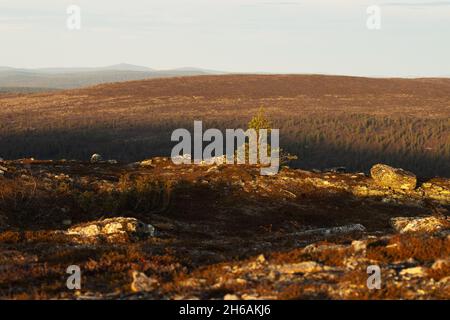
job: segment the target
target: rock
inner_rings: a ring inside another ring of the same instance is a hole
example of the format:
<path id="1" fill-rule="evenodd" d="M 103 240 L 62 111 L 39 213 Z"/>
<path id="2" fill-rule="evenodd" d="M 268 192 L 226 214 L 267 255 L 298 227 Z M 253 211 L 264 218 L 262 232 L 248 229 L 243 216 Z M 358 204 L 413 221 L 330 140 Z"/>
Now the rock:
<path id="1" fill-rule="evenodd" d="M 210 166 L 212 167 L 208 168 L 206 172 L 209 173 L 216 172 L 218 171 L 218 167 L 217 165 L 213 165 L 215 166 Z"/>
<path id="2" fill-rule="evenodd" d="M 222 155 L 220 156 L 216 156 L 208 158 L 205 159 L 201 161 L 201 164 L 212 165 L 220 165 L 226 163 L 226 155 Z"/>
<path id="3" fill-rule="evenodd" d="M 370 169 L 371 176 L 378 185 L 389 188 L 399 190 L 411 190 L 415 189 L 417 184 L 417 180 L 416 176 L 412 173 L 399 168 L 394 168 L 387 165 L 381 164 L 376 164 Z"/>
<path id="4" fill-rule="evenodd" d="M 265 263 L 266 261 L 265 256 L 262 254 L 261 254 L 257 257 L 256 261 L 260 263 Z"/>
<path id="5" fill-rule="evenodd" d="M 417 267 L 415 267 L 404 269 L 400 272 L 400 275 L 404 276 L 417 277 L 421 277 L 425 275 L 426 273 L 426 268 L 419 266 Z"/>
<path id="6" fill-rule="evenodd" d="M 347 171 L 346 167 L 340 166 L 342 167 L 335 167 L 324 170 L 327 172 L 338 173 L 345 173 Z"/>
<path id="7" fill-rule="evenodd" d="M 450 179 L 440 178 L 435 178 L 421 185 L 424 192 L 425 197 L 435 200 L 443 204 L 450 205 Z"/>
<path id="8" fill-rule="evenodd" d="M 303 248 L 303 252 L 307 254 L 312 254 L 319 253 L 325 251 L 335 250 L 338 251 L 342 250 L 346 248 L 347 247 L 343 245 L 331 244 L 322 244 L 312 243 L 314 244 L 307 245 L 307 246 Z"/>
<path id="9" fill-rule="evenodd" d="M 450 229 L 450 223 L 449 219 L 432 216 L 427 217 L 400 217 L 392 218 L 390 221 L 391 226 L 399 233 L 417 232 L 426 233 L 432 233 L 446 229 Z"/>
<path id="10" fill-rule="evenodd" d="M 132 274 L 133 280 L 131 284 L 131 290 L 134 292 L 149 292 L 154 290 L 158 287 L 159 283 L 156 279 L 149 277 L 147 277 L 144 273 L 136 271 L 132 271 L 134 272 Z"/>
<path id="11" fill-rule="evenodd" d="M 446 276 L 448 277 L 445 277 L 440 280 L 439 280 L 438 284 L 442 285 L 445 289 L 450 291 L 450 276 Z"/>
<path id="12" fill-rule="evenodd" d="M 277 272 L 288 274 L 304 273 L 308 273 L 319 272 L 324 270 L 324 267 L 318 263 L 314 261 L 307 261 L 305 262 L 288 264 L 280 265 L 275 267 Z"/>
<path id="13" fill-rule="evenodd" d="M 152 225 L 148 225 L 134 218 L 115 217 L 117 218 L 112 218 L 96 221 L 86 223 L 69 228 L 67 232 L 68 235 L 76 235 L 89 238 L 103 236 L 108 237 L 116 235 L 124 235 L 131 236 L 131 238 L 135 238 L 150 237 L 154 236 L 155 229 Z"/>
<path id="14" fill-rule="evenodd" d="M 146 159 L 148 160 L 144 160 L 140 162 L 139 163 L 140 166 L 153 166 L 153 160 L 151 159 Z"/>
<path id="15" fill-rule="evenodd" d="M 186 287 L 199 289 L 200 287 L 206 283 L 206 279 L 190 278 L 189 279 L 178 282 L 178 285 L 182 287 Z"/>
<path id="16" fill-rule="evenodd" d="M 352 247 L 355 252 L 364 252 L 366 249 L 367 245 L 365 241 L 359 240 L 353 240 L 351 244 Z"/>
<path id="17" fill-rule="evenodd" d="M 180 164 L 182 163 L 186 164 L 190 164 L 192 159 L 190 154 L 184 154 L 183 156 L 179 155 L 172 157 L 172 162 L 176 164 Z M 156 159 L 154 158 L 153 159 L 156 163 Z"/>
<path id="18" fill-rule="evenodd" d="M 233 294 L 226 294 L 223 299 L 226 300 L 239 300 L 239 297 L 237 295 Z"/>
<path id="19" fill-rule="evenodd" d="M 96 153 L 92 155 L 90 159 L 90 162 L 93 163 L 97 163 L 101 161 L 102 161 L 102 156 L 99 154 Z"/>
<path id="20" fill-rule="evenodd" d="M 363 225 L 359 224 L 350 224 L 352 225 L 347 225 L 330 228 L 321 228 L 315 229 L 299 232 L 287 234 L 287 235 L 292 236 L 330 236 L 334 235 L 351 233 L 356 232 L 362 232 L 366 231 L 366 229 Z"/>
<path id="21" fill-rule="evenodd" d="M 448 259 L 439 259 L 435 261 L 431 267 L 433 270 L 438 271 L 449 269 L 450 269 L 450 258 L 446 258 Z"/>

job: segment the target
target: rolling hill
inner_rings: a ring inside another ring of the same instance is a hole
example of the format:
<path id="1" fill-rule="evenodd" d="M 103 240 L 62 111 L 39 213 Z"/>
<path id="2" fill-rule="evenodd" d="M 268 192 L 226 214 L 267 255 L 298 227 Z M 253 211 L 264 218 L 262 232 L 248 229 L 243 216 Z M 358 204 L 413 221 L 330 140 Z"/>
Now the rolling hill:
<path id="1" fill-rule="evenodd" d="M 110 159 L 133 161 L 152 156 L 170 155 L 173 144 L 170 140 L 171 132 L 178 127 L 192 130 L 194 120 L 203 120 L 205 128 L 245 128 L 248 122 L 262 105 L 275 128 L 280 128 L 281 147 L 299 157 L 291 166 L 309 169 L 321 169 L 344 166 L 353 171 L 366 171 L 374 164 L 380 162 L 407 169 L 426 177 L 450 175 L 450 79 L 379 79 L 351 77 L 311 75 L 220 75 L 153 79 L 96 85 L 88 88 L 33 94 L 4 94 L 0 96 L 0 156 L 7 158 L 34 157 L 44 159 L 70 158 L 85 159 L 97 151 Z"/>

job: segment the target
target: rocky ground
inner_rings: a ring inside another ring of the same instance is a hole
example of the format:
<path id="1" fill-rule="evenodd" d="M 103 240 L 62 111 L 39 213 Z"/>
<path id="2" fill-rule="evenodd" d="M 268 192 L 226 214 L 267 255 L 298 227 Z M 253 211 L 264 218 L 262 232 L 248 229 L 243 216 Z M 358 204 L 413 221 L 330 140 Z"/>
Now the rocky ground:
<path id="1" fill-rule="evenodd" d="M 167 158 L 154 158 L 139 163 L 123 164 L 112 161 L 96 162 L 20 160 L 0 162 L 0 298 L 143 299 L 450 299 L 450 179 L 437 178 L 425 182 L 406 171 L 382 166 L 374 167 L 371 177 L 363 173 L 309 172 L 285 167 L 276 176 L 260 176 L 258 167 L 218 165 L 174 165 Z M 81 290 L 68 290 L 66 269 L 71 265 L 79 266 L 82 273 Z M 378 266 L 381 271 L 380 289 L 368 289 L 368 266 Z"/>

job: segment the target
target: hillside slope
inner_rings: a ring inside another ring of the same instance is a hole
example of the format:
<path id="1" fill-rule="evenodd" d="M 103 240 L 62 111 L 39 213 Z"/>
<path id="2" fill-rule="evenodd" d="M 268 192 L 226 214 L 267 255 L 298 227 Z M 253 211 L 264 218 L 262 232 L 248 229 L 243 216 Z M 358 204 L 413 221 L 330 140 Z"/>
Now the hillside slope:
<path id="1" fill-rule="evenodd" d="M 450 179 L 433 179 L 408 192 L 380 186 L 371 178 L 359 173 L 316 173 L 285 168 L 276 176 L 260 176 L 258 167 L 221 165 L 173 165 L 169 159 L 159 157 L 139 163 L 94 163 L 67 161 L 39 161 L 28 159 L 1 162 L 0 191 L 0 298 L 147 299 L 450 299 Z M 71 291 L 66 288 L 66 268 L 75 264 L 82 269 L 82 289 Z M 368 289 L 367 284 L 367 268 L 370 264 L 380 266 L 382 278 L 380 290 Z"/>
<path id="2" fill-rule="evenodd" d="M 158 155 L 169 155 L 173 145 L 170 141 L 171 132 L 178 127 L 192 129 L 194 120 L 203 120 L 205 128 L 243 128 L 262 105 L 275 128 L 280 128 L 281 144 L 284 149 L 299 156 L 299 160 L 290 165 L 310 169 L 344 166 L 351 170 L 368 170 L 373 163 L 381 162 L 411 170 L 422 176 L 450 176 L 450 79 L 386 79 L 309 75 L 221 75 L 158 79 L 105 84 L 87 88 L 50 93 L 22 95 L 0 94 L 0 150 L 3 158 L 17 158 L 29 156 L 40 158 L 63 158 L 86 159 L 95 151 L 119 160 L 130 161 Z"/>

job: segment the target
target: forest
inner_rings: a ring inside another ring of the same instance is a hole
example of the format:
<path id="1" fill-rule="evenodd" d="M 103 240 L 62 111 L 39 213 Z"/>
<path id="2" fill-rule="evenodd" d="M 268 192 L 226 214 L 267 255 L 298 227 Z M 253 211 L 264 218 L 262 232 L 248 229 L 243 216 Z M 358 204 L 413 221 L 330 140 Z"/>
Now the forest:
<path id="1" fill-rule="evenodd" d="M 295 168 L 323 170 L 342 166 L 351 171 L 367 171 L 373 164 L 381 162 L 409 170 L 423 177 L 450 176 L 450 79 L 379 79 L 348 77 L 305 75 L 220 75 L 156 79 L 104 84 L 81 89 L 27 94 L 0 93 L 0 157 L 7 159 L 31 157 L 39 159 L 67 159 L 88 160 L 92 153 L 101 153 L 104 158 L 127 162 L 137 161 L 153 156 L 169 156 L 175 143 L 171 141 L 171 133 L 178 128 L 193 130 L 193 120 L 202 120 L 206 128 L 244 128 L 261 107 L 274 127 L 280 129 L 280 147 L 299 158 L 288 165 Z"/>

